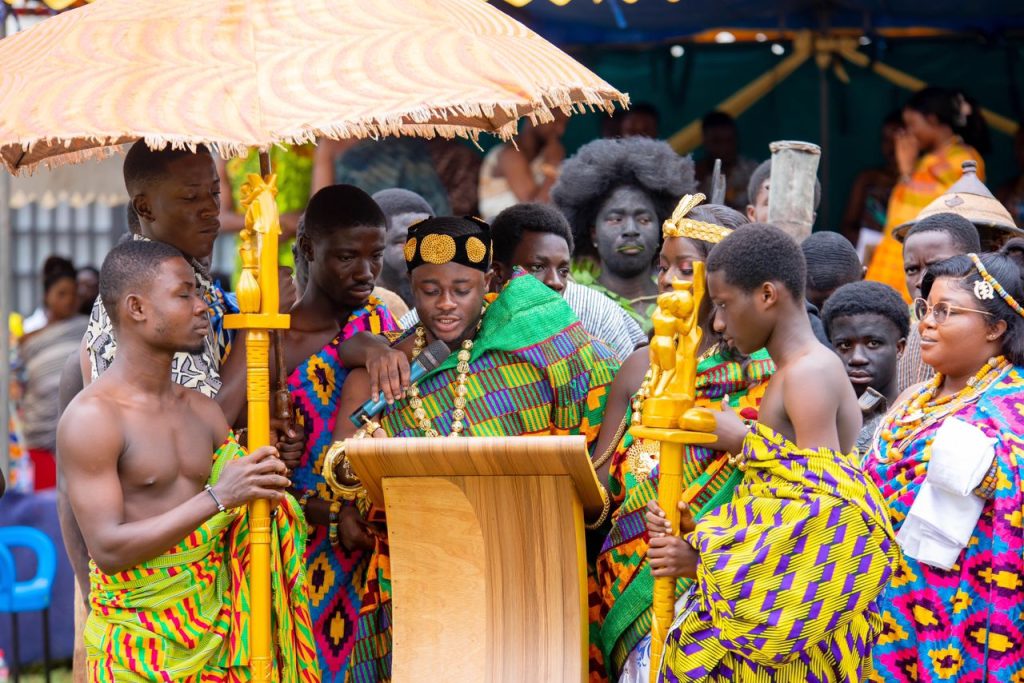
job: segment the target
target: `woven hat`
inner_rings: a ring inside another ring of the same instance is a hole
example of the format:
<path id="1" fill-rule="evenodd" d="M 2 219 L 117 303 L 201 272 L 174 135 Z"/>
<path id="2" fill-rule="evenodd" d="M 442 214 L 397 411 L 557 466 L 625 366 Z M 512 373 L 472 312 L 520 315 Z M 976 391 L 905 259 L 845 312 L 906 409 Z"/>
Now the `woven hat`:
<path id="1" fill-rule="evenodd" d="M 1009 212 L 994 196 L 983 182 L 977 177 L 977 163 L 971 159 L 962 163 L 962 177 L 943 194 L 926 206 L 913 220 L 896 227 L 893 231 L 893 235 L 898 241 L 903 242 L 909 229 L 920 220 L 939 213 L 955 213 L 968 219 L 977 227 L 983 245 L 1000 245 L 1007 237 L 1024 236 L 1024 230 L 1016 226 Z"/>

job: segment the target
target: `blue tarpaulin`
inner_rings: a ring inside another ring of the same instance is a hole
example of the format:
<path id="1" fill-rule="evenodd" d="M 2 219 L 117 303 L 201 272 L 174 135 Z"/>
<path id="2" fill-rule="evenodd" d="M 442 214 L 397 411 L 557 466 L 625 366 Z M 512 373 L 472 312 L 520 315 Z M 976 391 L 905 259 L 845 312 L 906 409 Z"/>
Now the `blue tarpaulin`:
<path id="1" fill-rule="evenodd" d="M 515 8 L 501 0 L 490 0 L 495 4 L 559 45 L 600 44 L 604 45 L 655 42 L 693 35 L 709 29 L 723 27 L 756 29 L 851 28 L 872 31 L 884 28 L 924 27 L 990 33 L 1024 28 L 1024 1 L 1012 0 L 842 0 L 827 2 L 820 0 L 691 0 L 639 0 L 632 4 L 619 0 L 572 0 L 562 7 L 545 0 L 534 0 L 522 8 Z"/>

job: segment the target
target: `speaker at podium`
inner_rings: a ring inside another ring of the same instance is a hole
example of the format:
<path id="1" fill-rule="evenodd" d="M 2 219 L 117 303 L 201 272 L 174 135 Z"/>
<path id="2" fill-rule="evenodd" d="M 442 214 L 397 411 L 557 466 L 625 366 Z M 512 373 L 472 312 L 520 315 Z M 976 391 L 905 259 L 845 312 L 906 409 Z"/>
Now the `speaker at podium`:
<path id="1" fill-rule="evenodd" d="M 583 683 L 587 678 L 588 618 L 584 515 L 595 519 L 603 510 L 604 500 L 582 436 L 502 438 L 429 438 L 349 439 L 344 443 L 348 460 L 365 487 L 371 501 L 386 510 L 390 551 L 393 618 L 392 677 L 396 683 L 427 681 L 509 683 Z"/>

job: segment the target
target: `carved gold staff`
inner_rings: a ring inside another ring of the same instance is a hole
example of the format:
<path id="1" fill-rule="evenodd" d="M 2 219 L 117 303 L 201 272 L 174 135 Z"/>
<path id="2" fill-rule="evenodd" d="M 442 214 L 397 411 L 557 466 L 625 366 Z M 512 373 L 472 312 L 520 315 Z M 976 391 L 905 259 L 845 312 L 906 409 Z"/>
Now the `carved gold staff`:
<path id="1" fill-rule="evenodd" d="M 640 424 L 630 428 L 634 437 L 660 441 L 658 501 L 673 529 L 678 533 L 680 517 L 677 505 L 683 498 L 683 468 L 684 446 L 713 443 L 717 438 L 709 432 L 715 428 L 714 416 L 707 410 L 695 408 L 697 354 L 702 335 L 698 322 L 700 308 L 705 292 L 705 268 L 703 262 L 694 262 L 693 282 L 673 281 L 673 291 L 658 296 L 658 309 L 653 318 L 655 334 L 651 341 L 651 395 L 643 401 Z M 665 640 L 674 617 L 676 577 L 665 577 L 654 580 L 651 656 L 651 682 L 656 682 Z"/>
<path id="2" fill-rule="evenodd" d="M 243 269 L 237 290 L 240 314 L 225 316 L 225 327 L 246 331 L 248 423 L 248 450 L 252 450 L 270 444 L 270 331 L 289 329 L 289 315 L 279 313 L 278 268 L 279 217 L 276 202 L 276 176 L 271 173 L 268 153 L 260 152 L 261 175 L 250 174 L 242 188 L 241 204 L 245 211 L 245 227 L 240 234 Z M 270 501 L 256 500 L 249 505 L 250 547 L 250 669 L 253 683 L 270 683 L 273 670 L 271 630 Z"/>

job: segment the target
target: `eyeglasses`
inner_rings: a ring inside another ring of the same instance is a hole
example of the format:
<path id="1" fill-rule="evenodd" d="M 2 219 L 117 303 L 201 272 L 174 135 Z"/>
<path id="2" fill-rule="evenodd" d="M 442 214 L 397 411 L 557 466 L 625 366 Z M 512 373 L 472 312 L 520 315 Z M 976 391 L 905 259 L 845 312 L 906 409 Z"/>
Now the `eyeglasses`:
<path id="1" fill-rule="evenodd" d="M 945 323 L 951 311 L 969 312 L 973 312 L 988 316 L 992 315 L 990 312 L 978 309 L 955 306 L 944 302 L 940 302 L 931 307 L 925 299 L 919 298 L 914 301 L 914 309 L 915 315 L 919 321 L 923 321 L 930 313 L 933 317 L 936 324 L 941 325 Z"/>

